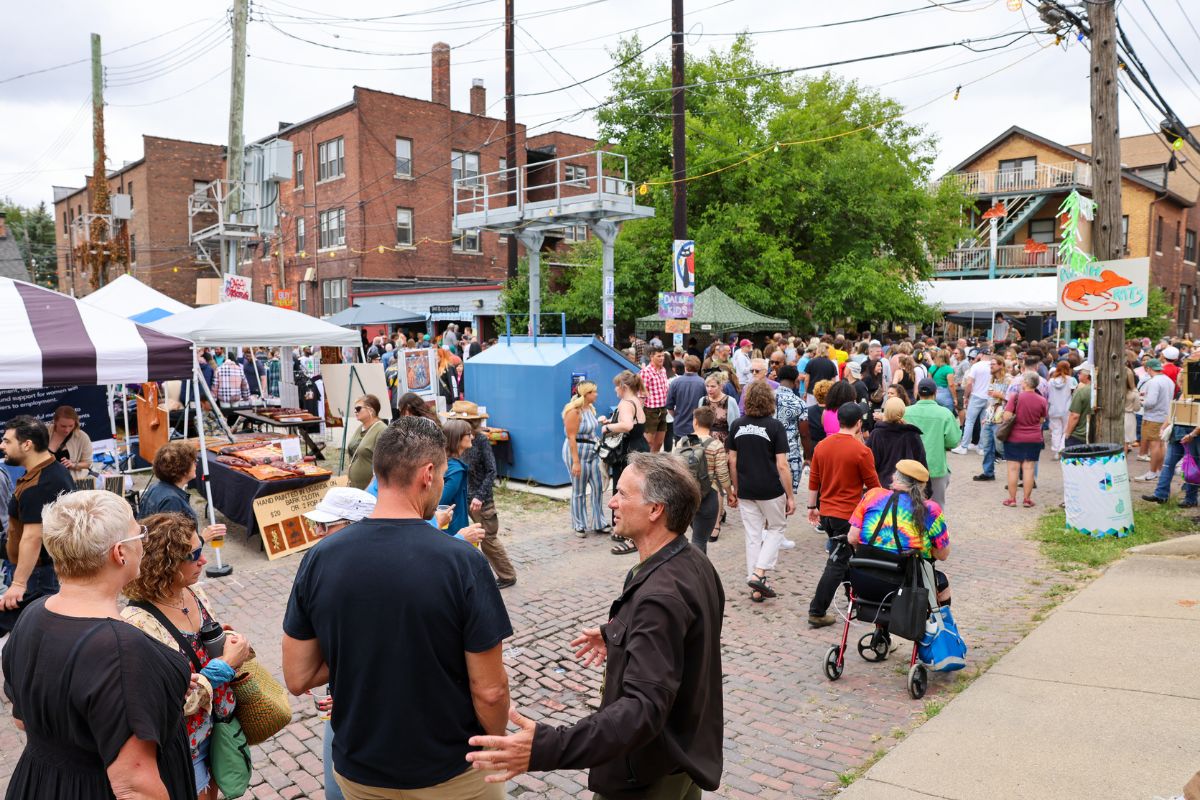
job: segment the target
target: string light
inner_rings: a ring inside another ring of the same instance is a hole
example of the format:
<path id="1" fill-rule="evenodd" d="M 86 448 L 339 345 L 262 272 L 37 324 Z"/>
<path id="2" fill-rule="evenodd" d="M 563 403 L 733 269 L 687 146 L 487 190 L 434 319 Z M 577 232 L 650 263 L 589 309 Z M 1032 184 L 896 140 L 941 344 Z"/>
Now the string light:
<path id="1" fill-rule="evenodd" d="M 1006 7 L 1009 11 L 1016 12 L 1021 10 L 1023 4 L 1023 0 L 1007 0 Z"/>
<path id="2" fill-rule="evenodd" d="M 962 86 L 960 85 L 956 87 L 953 97 L 953 101 L 957 101 L 959 98 Z"/>

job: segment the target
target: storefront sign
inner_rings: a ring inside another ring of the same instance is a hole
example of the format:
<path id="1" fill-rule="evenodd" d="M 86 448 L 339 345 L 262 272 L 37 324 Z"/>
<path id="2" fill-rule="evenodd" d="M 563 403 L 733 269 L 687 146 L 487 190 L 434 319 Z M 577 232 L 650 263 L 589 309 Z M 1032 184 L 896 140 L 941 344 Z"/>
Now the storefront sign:
<path id="1" fill-rule="evenodd" d="M 676 334 L 678 336 L 686 333 L 690 333 L 690 325 L 691 321 L 688 319 L 669 319 L 664 321 L 664 332 Z"/>
<path id="2" fill-rule="evenodd" d="M 695 240 L 674 240 L 672 258 L 675 292 L 695 293 Z"/>
<path id="3" fill-rule="evenodd" d="M 313 510 L 329 488 L 339 485 L 345 485 L 348 481 L 345 475 L 276 494 L 261 497 L 253 501 L 252 505 L 267 556 L 269 560 L 303 551 L 319 541 L 315 524 L 302 515 Z"/>
<path id="4" fill-rule="evenodd" d="M 456 314 L 460 313 L 460 305 L 456 304 L 446 304 L 442 305 L 431 305 L 428 311 L 432 314 Z"/>
<path id="5" fill-rule="evenodd" d="M 225 275 L 223 278 L 221 300 L 223 302 L 234 300 L 252 300 L 252 278 L 235 275 Z"/>
<path id="6" fill-rule="evenodd" d="M 689 319 L 693 316 L 694 306 L 694 295 L 687 292 L 659 292 L 658 316 L 662 319 Z"/>

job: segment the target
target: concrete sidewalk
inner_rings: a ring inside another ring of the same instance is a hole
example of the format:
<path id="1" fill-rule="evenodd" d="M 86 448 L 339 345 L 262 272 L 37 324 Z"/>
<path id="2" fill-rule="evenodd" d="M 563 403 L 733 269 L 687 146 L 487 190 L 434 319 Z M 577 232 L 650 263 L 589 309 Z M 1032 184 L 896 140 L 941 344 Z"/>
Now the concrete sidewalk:
<path id="1" fill-rule="evenodd" d="M 1067 602 L 944 709 L 897 746 L 838 797 L 844 800 L 913 800 L 931 797 L 953 800 L 1092 798 L 1144 800 L 1182 796 L 1185 783 L 1200 769 L 1200 534 L 1131 550 L 1129 555 Z"/>

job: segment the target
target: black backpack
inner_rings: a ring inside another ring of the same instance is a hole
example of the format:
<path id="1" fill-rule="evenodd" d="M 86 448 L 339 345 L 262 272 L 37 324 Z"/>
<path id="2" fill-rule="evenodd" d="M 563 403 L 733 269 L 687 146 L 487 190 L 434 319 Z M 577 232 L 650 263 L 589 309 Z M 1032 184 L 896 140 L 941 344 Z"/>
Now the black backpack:
<path id="1" fill-rule="evenodd" d="M 712 481 L 709 471 L 705 449 L 711 438 L 702 440 L 696 434 L 689 434 L 677 442 L 673 452 L 682 459 L 690 472 L 696 479 L 699 485 L 702 499 L 712 491 Z"/>

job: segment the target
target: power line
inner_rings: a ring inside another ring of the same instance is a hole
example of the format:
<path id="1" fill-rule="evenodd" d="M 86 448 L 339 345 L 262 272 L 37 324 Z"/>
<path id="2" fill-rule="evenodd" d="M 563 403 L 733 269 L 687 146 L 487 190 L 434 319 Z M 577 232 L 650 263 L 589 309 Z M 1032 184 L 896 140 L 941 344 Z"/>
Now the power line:
<path id="1" fill-rule="evenodd" d="M 1167 67 L 1192 94 L 1200 101 L 1200 94 L 1190 86 L 1185 78 L 1175 68 L 1167 57 L 1151 38 L 1135 17 L 1131 15 L 1127 15 L 1130 20 L 1142 34 L 1155 52 L 1157 53 Z"/>
<path id="2" fill-rule="evenodd" d="M 210 25 L 185 43 L 166 52 L 138 62 L 134 62 L 122 65 L 111 65 L 106 68 L 113 74 L 138 72 L 144 67 L 153 68 L 156 64 L 169 60 L 183 50 L 187 49 L 197 42 L 208 39 L 212 36 L 214 32 L 218 31 L 228 24 L 228 20 L 222 18 L 216 20 Z"/>
<path id="3" fill-rule="evenodd" d="M 271 16 L 264 12 L 260 12 L 260 19 L 269 27 L 285 37 L 311 45 L 332 50 L 379 57 L 391 57 L 428 56 L 428 50 L 410 52 L 388 52 L 370 51 L 333 45 L 302 37 L 284 30 L 277 25 Z M 501 29 L 503 25 L 498 25 L 473 38 L 459 44 L 450 46 L 449 50 L 456 50 L 479 41 L 494 32 Z"/>
<path id="4" fill-rule="evenodd" d="M 887 18 L 942 9 L 949 10 L 946 6 L 953 6 L 976 1 L 977 0 L 950 0 L 941 4 L 927 5 L 848 20 L 842 20 L 825 23 L 793 27 L 735 32 L 715 32 L 711 33 L 703 32 L 688 35 L 690 36 L 705 37 L 754 36 L 788 32 L 796 32 L 829 28 L 874 21 Z M 979 11 L 983 8 L 963 9 L 967 11 Z"/>
<path id="5" fill-rule="evenodd" d="M 1142 0 L 1143 5 L 1153 21 L 1163 35 L 1168 44 L 1179 58 L 1193 79 L 1200 83 L 1200 79 L 1192 69 L 1188 61 L 1179 50 L 1162 24 L 1146 1 Z"/>
<path id="6" fill-rule="evenodd" d="M 201 49 L 183 54 L 176 60 L 162 66 L 155 72 L 136 77 L 119 78 L 115 81 L 111 82 L 106 81 L 106 87 L 115 88 L 120 88 L 132 86 L 152 81 L 173 73 L 196 62 L 212 51 L 222 46 L 231 39 L 231 32 L 225 30 L 220 37 L 212 41 Z"/>
<path id="7" fill-rule="evenodd" d="M 1181 14 L 1191 30 L 1198 40 L 1200 40 L 1200 32 L 1190 18 L 1180 0 L 1174 0 Z"/>
<path id="8" fill-rule="evenodd" d="M 179 98 L 196 90 L 229 73 L 230 68 L 226 68 L 218 73 L 187 89 L 180 92 L 158 100 L 146 102 L 129 104 L 113 103 L 105 103 L 116 108 L 129 108 L 144 107 L 158 104 Z"/>

